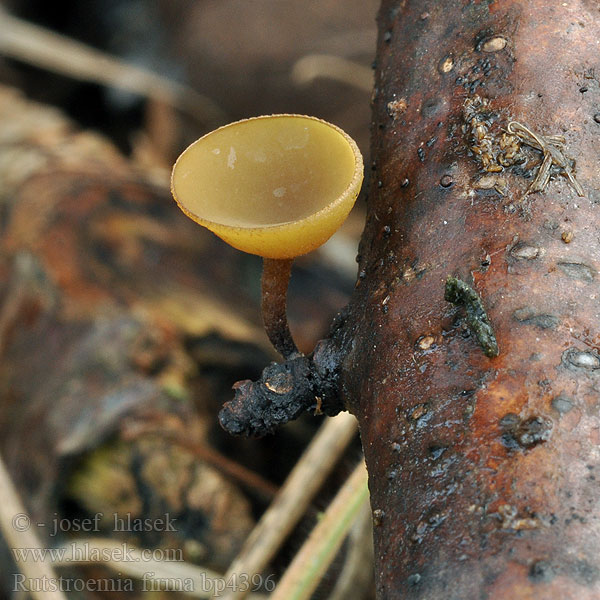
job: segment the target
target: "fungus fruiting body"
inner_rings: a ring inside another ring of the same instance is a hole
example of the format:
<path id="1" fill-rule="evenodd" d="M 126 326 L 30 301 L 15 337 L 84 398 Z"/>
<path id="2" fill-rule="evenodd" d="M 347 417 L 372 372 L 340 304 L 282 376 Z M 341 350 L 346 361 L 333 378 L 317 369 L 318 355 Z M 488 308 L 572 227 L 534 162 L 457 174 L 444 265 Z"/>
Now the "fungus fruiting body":
<path id="1" fill-rule="evenodd" d="M 298 352 L 288 328 L 285 306 L 292 258 L 313 251 L 331 237 L 344 221 L 356 200 L 363 179 L 363 161 L 356 143 L 338 127 L 314 117 L 283 114 L 256 117 L 232 123 L 207 134 L 189 146 L 177 160 L 173 169 L 171 184 L 172 193 L 181 210 L 192 219 L 207 228 L 237 249 L 263 257 L 262 310 L 266 330 L 273 345 L 286 358 Z"/>

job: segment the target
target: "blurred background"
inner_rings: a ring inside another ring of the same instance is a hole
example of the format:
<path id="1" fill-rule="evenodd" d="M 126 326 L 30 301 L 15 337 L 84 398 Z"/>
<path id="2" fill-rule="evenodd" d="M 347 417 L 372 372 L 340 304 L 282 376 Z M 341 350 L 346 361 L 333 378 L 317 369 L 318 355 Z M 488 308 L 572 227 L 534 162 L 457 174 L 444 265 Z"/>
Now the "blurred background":
<path id="1" fill-rule="evenodd" d="M 296 2 L 289 0 L 149 0 L 61 1 L 50 3 L 39 0 L 8 0 L 2 3 L 10 13 L 101 50 L 130 64 L 142 67 L 185 85 L 208 98 L 227 120 L 278 112 L 292 112 L 315 115 L 338 124 L 355 138 L 365 152 L 368 148 L 369 98 L 371 83 L 370 69 L 376 41 L 375 17 L 378 3 L 374 0 L 331 0 Z M 84 126 L 104 130 L 125 151 L 131 152 L 135 147 L 137 134 L 147 128 L 150 109 L 146 98 L 120 90 L 79 81 L 17 62 L 4 60 L 2 67 L 3 80 L 24 89 L 30 97 L 59 106 Z M 207 112 L 204 124 L 200 108 L 195 123 L 187 121 L 172 151 L 176 152 L 212 125 L 213 114 Z"/>
<path id="2" fill-rule="evenodd" d="M 221 432 L 215 417 L 237 379 L 256 379 L 269 361 L 277 359 L 261 330 L 259 308 L 260 260 L 233 250 L 180 215 L 168 192 L 169 170 L 176 157 L 194 139 L 224 123 L 255 115 L 282 112 L 314 115 L 339 125 L 357 141 L 369 166 L 370 103 L 378 0 L 73 0 L 69 1 L 7 0 L 0 4 L 0 234 L 0 449 L 15 484 L 33 518 L 49 523 L 55 517 L 71 522 L 97 514 L 153 516 L 176 514 L 181 527 L 176 534 L 145 532 L 114 534 L 109 518 L 95 534 L 150 548 L 183 548 L 185 561 L 223 573 L 324 419 L 308 416 L 263 440 L 237 440 Z M 289 295 L 290 323 L 301 349 L 308 353 L 327 332 L 334 315 L 347 303 L 356 279 L 355 255 L 365 213 L 362 196 L 347 223 L 322 249 L 296 261 Z M 361 453 L 356 436 L 301 522 L 271 564 L 269 572 L 280 575 Z M 4 597 L 16 597 L 9 582 L 16 565 L 7 546 L 0 557 Z M 329 598 L 344 564 L 345 549 L 314 597 Z M 352 598 L 371 597 L 369 562 L 362 560 L 366 573 Z M 49 539 L 53 546 L 79 537 L 72 530 Z M 82 566 L 90 577 L 108 568 L 102 564 Z M 103 597 L 88 590 L 78 596 Z M 369 533 L 358 542 L 368 546 Z"/>

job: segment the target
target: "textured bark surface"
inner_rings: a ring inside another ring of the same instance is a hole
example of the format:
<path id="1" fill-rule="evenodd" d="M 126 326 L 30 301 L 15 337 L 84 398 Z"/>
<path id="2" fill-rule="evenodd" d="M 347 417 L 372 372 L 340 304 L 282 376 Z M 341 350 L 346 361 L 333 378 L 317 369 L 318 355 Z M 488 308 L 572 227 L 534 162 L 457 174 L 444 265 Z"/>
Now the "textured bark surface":
<path id="1" fill-rule="evenodd" d="M 487 2 L 420 0 L 384 0 L 379 16 L 379 36 L 373 116 L 373 166 L 367 225 L 360 249 L 358 286 L 346 321 L 354 339 L 342 369 L 347 403 L 359 419 L 368 468 L 375 520 L 376 574 L 379 598 L 476 599 L 590 599 L 600 597 L 600 422 L 599 411 L 600 343 L 599 326 L 600 214 L 598 186 L 600 99 L 598 75 L 599 5 L 596 1 L 548 2 L 541 0 Z M 481 299 L 499 346 L 499 355 L 491 358 L 463 307 L 444 300 L 447 276 L 462 280 Z M 544 190 L 526 195 L 540 168 L 542 153 L 520 137 L 507 135 L 510 121 L 521 123 L 537 134 L 565 136 L 561 157 L 552 158 L 551 180 Z M 572 164 L 585 196 L 580 198 L 566 176 Z"/>

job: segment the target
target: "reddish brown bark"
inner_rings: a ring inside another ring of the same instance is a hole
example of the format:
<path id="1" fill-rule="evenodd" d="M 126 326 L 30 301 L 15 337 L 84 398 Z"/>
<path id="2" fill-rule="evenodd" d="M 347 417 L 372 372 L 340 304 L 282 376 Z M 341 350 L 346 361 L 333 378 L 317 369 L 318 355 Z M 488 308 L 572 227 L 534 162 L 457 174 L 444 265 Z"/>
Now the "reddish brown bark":
<path id="1" fill-rule="evenodd" d="M 369 473 L 373 509 L 379 511 L 375 531 L 378 598 L 477 599 L 590 599 L 600 597 L 600 517 L 599 318 L 600 220 L 598 188 L 600 97 L 598 75 L 599 3 L 587 0 L 560 3 L 541 0 L 491 2 L 384 0 L 379 16 L 380 29 L 373 114 L 373 167 L 367 226 L 361 243 L 360 278 L 350 311 L 354 342 L 342 367 L 346 399 L 359 420 Z M 586 194 L 580 198 L 557 164 L 546 190 L 526 195 L 541 163 L 541 153 L 521 140 L 502 138 L 512 120 L 544 135 L 565 135 L 564 156 L 576 160 L 576 178 Z M 466 321 L 465 309 L 444 300 L 446 277 L 459 277 L 480 295 L 499 345 L 499 357 L 489 358 Z M 518 145 L 526 163 L 511 165 L 509 142 Z M 508 165 L 493 179 L 498 160 Z"/>

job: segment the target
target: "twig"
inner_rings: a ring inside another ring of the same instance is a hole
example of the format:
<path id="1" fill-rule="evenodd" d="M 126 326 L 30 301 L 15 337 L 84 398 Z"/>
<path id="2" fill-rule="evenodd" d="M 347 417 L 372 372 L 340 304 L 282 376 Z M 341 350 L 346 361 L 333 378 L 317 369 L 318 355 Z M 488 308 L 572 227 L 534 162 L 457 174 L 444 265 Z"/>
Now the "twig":
<path id="1" fill-rule="evenodd" d="M 246 577 L 261 573 L 268 564 L 282 543 L 311 503 L 312 497 L 320 487 L 334 465 L 357 431 L 356 419 L 350 414 L 342 413 L 336 417 L 330 419 L 323 425 L 291 472 L 275 500 L 262 517 L 246 541 L 240 553 L 228 570 L 225 579 L 237 574 L 242 574 Z M 246 593 L 239 590 L 233 591 L 222 597 L 228 600 L 244 598 Z"/>
<path id="2" fill-rule="evenodd" d="M 0 357 L 2 356 L 10 329 L 16 322 L 24 301 L 27 296 L 26 285 L 22 279 L 15 277 L 14 285 L 9 285 L 3 302 L 0 308 Z"/>
<path id="3" fill-rule="evenodd" d="M 79 80 L 88 81 L 117 88 L 165 102 L 182 110 L 210 128 L 216 127 L 228 121 L 227 115 L 211 99 L 169 79 L 148 71 L 123 62 L 107 54 L 44 28 L 9 15 L 4 9 L 0 8 L 0 53 L 20 61 Z"/>
<path id="4" fill-rule="evenodd" d="M 311 54 L 303 57 L 294 64 L 291 74 L 292 80 L 298 85 L 305 85 L 320 77 L 327 78 L 350 85 L 359 89 L 370 92 L 373 86 L 373 73 L 371 69 L 355 62 L 336 56 L 320 54 Z"/>
<path id="5" fill-rule="evenodd" d="M 329 506 L 321 519 L 297 554 L 269 600 L 308 600 L 311 596 L 336 554 L 360 510 L 368 500 L 367 472 L 363 461 L 361 461 Z"/>
<path id="6" fill-rule="evenodd" d="M 211 465 L 240 484 L 260 495 L 267 500 L 272 500 L 276 495 L 279 489 L 276 485 L 267 480 L 257 473 L 230 459 L 207 445 L 195 443 L 180 437 L 172 437 L 174 443 L 188 450 L 207 463 Z"/>
<path id="7" fill-rule="evenodd" d="M 2 458 L 0 456 L 0 530 L 10 550 L 23 550 L 31 554 L 24 559 L 17 562 L 17 566 L 23 577 L 16 579 L 18 574 L 13 574 L 15 586 L 29 588 L 28 582 L 32 583 L 30 594 L 36 600 L 66 600 L 66 597 L 60 589 L 58 578 L 49 562 L 35 560 L 35 553 L 44 554 L 44 549 L 33 528 L 36 524 L 32 524 L 19 497 Z"/>
<path id="8" fill-rule="evenodd" d="M 362 597 L 368 589 L 372 589 L 373 581 L 373 562 L 374 558 L 373 541 L 373 521 L 370 503 L 364 502 L 360 511 L 356 518 L 355 523 L 348 535 L 348 549 L 343 567 L 337 581 L 334 589 L 327 600 L 343 600 Z"/>
<path id="9" fill-rule="evenodd" d="M 135 423 L 131 424 L 126 423 L 122 430 L 122 435 L 124 440 L 134 440 L 144 435 L 156 435 L 173 443 L 187 450 L 198 458 L 217 469 L 240 484 L 252 490 L 266 500 L 272 500 L 280 488 L 250 469 L 227 457 L 215 449 L 205 444 L 198 443 L 190 439 L 184 434 L 166 429 L 158 424 Z M 157 418 L 162 417 L 159 412 Z"/>

